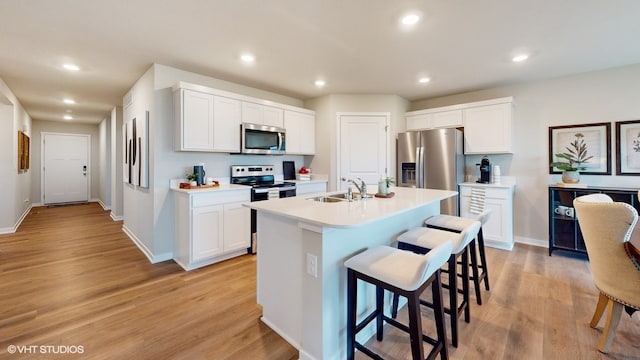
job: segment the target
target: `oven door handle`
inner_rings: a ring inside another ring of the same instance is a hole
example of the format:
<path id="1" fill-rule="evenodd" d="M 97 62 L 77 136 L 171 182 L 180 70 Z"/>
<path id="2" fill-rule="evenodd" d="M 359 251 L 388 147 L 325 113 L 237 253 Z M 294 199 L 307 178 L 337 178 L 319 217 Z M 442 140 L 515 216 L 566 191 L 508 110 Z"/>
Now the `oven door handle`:
<path id="1" fill-rule="evenodd" d="M 268 192 L 277 190 L 279 188 L 261 188 L 257 189 L 253 189 L 254 193 L 259 194 L 268 193 Z"/>
<path id="2" fill-rule="evenodd" d="M 277 187 L 271 188 L 265 188 L 253 189 L 254 193 L 259 194 L 267 193 L 271 191 L 285 191 L 296 190 L 296 186 L 292 186 Z"/>

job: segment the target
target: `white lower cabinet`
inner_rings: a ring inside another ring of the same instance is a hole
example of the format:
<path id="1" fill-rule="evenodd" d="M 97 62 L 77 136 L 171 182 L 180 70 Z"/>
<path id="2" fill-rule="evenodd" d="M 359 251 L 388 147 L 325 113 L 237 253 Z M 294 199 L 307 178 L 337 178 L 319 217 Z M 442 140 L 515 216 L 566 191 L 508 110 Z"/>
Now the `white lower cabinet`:
<path id="1" fill-rule="evenodd" d="M 242 202 L 223 204 L 224 213 L 223 211 L 223 248 L 224 252 L 228 252 L 238 250 L 245 250 L 251 246 L 250 237 L 250 209 L 242 205 L 244 203 Z"/>
<path id="2" fill-rule="evenodd" d="M 250 245 L 250 209 L 241 204 L 250 201 L 250 189 L 242 190 L 235 190 L 211 192 L 174 192 L 176 222 L 174 252 L 174 260 L 187 271 L 246 253 Z"/>
<path id="3" fill-rule="evenodd" d="M 485 189 L 485 208 L 491 209 L 491 214 L 489 220 L 483 226 L 483 233 L 485 241 L 485 245 L 506 250 L 511 250 L 514 244 L 513 223 L 513 202 L 514 186 L 510 185 L 484 185 L 460 184 L 460 216 L 469 218 L 473 218 L 477 215 L 470 213 L 471 189 L 475 187 L 481 187 Z"/>
<path id="4" fill-rule="evenodd" d="M 216 256 L 223 252 L 223 228 L 224 224 L 223 215 L 223 205 L 213 205 L 192 209 L 192 253 L 191 260 L 194 262 L 199 261 Z"/>

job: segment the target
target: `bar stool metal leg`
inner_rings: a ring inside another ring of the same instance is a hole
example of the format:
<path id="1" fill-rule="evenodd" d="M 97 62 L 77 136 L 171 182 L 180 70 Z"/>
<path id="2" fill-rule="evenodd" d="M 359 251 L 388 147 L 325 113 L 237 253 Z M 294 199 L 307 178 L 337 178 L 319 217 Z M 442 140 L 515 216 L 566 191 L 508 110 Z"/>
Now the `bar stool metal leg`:
<path id="1" fill-rule="evenodd" d="M 348 309 L 347 314 L 347 325 L 348 323 L 346 334 L 347 332 L 347 360 L 353 360 L 355 357 L 355 333 L 356 335 L 355 327 L 350 325 L 356 323 L 357 303 L 357 297 L 356 284 L 357 280 L 354 271 L 347 271 L 347 305 Z"/>
<path id="2" fill-rule="evenodd" d="M 480 229 L 478 235 L 478 244 L 481 264 L 479 264 L 479 268 L 482 270 L 480 276 L 480 281 L 484 280 L 485 288 L 488 292 L 490 290 L 488 270 L 485 252 L 485 246 L 482 227 Z"/>

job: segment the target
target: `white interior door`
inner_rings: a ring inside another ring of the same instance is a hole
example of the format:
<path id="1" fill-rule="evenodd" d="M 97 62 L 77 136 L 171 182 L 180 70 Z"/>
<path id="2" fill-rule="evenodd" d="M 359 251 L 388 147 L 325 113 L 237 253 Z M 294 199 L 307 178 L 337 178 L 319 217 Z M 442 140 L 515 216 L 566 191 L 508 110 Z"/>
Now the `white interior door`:
<path id="1" fill-rule="evenodd" d="M 89 201 L 89 167 L 90 135 L 64 134 L 50 134 L 42 133 L 42 157 L 43 161 L 42 178 L 42 200 L 44 204 L 50 204 Z"/>
<path id="2" fill-rule="evenodd" d="M 390 153 L 388 132 L 389 114 L 343 113 L 338 115 L 339 121 L 339 166 L 337 188 L 341 190 L 347 190 L 347 184 L 340 179 L 344 178 L 355 180 L 359 177 L 364 180 L 368 187 L 368 193 L 377 193 L 377 184 L 380 177 L 386 175 L 389 164 Z"/>

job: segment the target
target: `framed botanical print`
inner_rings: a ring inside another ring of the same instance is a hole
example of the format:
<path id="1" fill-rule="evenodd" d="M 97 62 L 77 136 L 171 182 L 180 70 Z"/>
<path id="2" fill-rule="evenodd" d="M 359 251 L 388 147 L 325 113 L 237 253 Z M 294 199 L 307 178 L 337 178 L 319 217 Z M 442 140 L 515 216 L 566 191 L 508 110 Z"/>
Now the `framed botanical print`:
<path id="1" fill-rule="evenodd" d="M 549 164 L 570 159 L 573 166 L 580 169 L 580 174 L 593 175 L 611 175 L 611 123 L 593 123 L 589 124 L 572 125 L 549 127 Z M 558 174 L 562 172 L 560 169 L 551 166 L 549 169 L 549 174 Z M 563 154 L 560 158 L 557 154 Z"/>
<path id="2" fill-rule="evenodd" d="M 616 129 L 616 175 L 640 175 L 640 120 L 634 120 L 632 121 L 623 121 L 615 123 Z"/>

